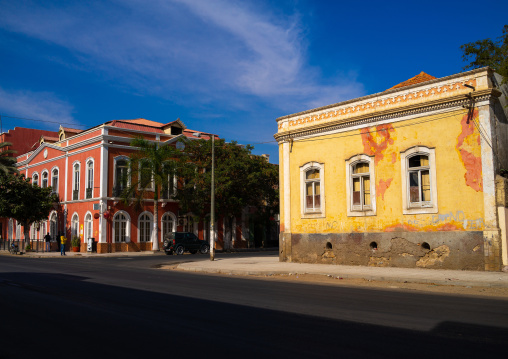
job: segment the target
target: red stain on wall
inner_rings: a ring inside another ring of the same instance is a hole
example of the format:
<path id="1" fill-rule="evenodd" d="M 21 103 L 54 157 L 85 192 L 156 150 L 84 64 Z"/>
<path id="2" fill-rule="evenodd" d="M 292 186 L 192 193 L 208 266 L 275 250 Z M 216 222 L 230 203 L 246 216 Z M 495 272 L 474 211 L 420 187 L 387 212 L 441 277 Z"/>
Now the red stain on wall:
<path id="1" fill-rule="evenodd" d="M 479 133 L 475 132 L 475 126 L 473 121 L 478 121 L 478 112 L 476 109 L 470 118 L 467 114 L 462 117 L 461 124 L 461 132 L 457 139 L 456 149 L 458 150 L 467 173 L 464 175 L 466 184 L 478 192 L 479 191 L 483 191 L 482 172 L 482 168 L 481 155 L 477 156 L 472 152 L 476 149 L 472 145 L 480 145 L 481 142 Z"/>
<path id="2" fill-rule="evenodd" d="M 393 138 L 391 138 L 392 132 L 395 132 L 395 130 L 391 124 L 387 124 L 383 125 L 379 125 L 375 127 L 371 127 L 365 128 L 360 130 L 365 153 L 375 156 L 374 160 L 375 164 L 384 158 L 383 152 L 386 150 L 389 144 L 392 145 L 394 142 Z"/>
<path id="3" fill-rule="evenodd" d="M 397 155 L 394 151 L 392 154 L 392 164 L 396 163 L 397 159 Z"/>
<path id="4" fill-rule="evenodd" d="M 393 179 L 394 178 L 390 178 L 386 180 L 380 179 L 378 184 L 376 187 L 376 189 L 377 197 L 381 196 L 384 201 L 384 195 L 386 191 L 389 187 Z"/>
<path id="5" fill-rule="evenodd" d="M 405 224 L 397 224 L 389 226 L 384 228 L 384 232 L 406 231 L 409 232 L 421 232 L 444 231 L 460 231 L 465 230 L 460 226 L 455 225 L 457 224 L 449 223 L 441 224 L 437 226 L 430 225 L 424 226 L 417 226 L 403 223 Z"/>

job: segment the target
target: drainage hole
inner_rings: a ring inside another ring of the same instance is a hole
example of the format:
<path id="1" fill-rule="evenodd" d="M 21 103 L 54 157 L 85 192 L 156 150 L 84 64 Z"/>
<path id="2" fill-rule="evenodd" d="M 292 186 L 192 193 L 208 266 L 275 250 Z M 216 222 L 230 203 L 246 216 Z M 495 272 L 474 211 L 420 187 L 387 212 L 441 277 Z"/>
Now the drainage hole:
<path id="1" fill-rule="evenodd" d="M 371 242 L 370 244 L 370 248 L 373 250 L 377 250 L 378 246 L 376 242 Z"/>
<path id="2" fill-rule="evenodd" d="M 328 243 L 327 241 L 325 249 L 326 248 L 328 250 L 332 249 L 332 245 L 329 241 Z"/>
<path id="3" fill-rule="evenodd" d="M 426 250 L 430 250 L 431 249 L 429 244 L 427 242 L 423 242 L 421 245 L 422 248 Z"/>

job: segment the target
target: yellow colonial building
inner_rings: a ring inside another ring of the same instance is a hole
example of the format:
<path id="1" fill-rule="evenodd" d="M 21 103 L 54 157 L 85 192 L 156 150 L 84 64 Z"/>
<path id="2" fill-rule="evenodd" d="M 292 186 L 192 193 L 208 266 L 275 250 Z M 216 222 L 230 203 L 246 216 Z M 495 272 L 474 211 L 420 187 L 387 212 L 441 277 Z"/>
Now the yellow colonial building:
<path id="1" fill-rule="evenodd" d="M 479 270 L 500 270 L 508 264 L 506 232 L 506 180 L 500 176 L 508 166 L 507 85 L 501 85 L 501 78 L 487 67 L 438 79 L 423 73 L 383 92 L 283 117 L 277 119 L 278 131 L 275 137 L 279 144 L 281 217 L 280 261 L 380 266 L 416 267 Z"/>

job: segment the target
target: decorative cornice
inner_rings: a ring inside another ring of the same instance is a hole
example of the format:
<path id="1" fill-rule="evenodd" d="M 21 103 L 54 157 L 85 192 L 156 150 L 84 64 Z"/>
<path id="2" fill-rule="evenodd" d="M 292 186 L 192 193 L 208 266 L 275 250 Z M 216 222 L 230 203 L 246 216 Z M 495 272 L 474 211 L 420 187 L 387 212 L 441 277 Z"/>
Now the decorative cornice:
<path id="1" fill-rule="evenodd" d="M 462 107 L 470 104 L 470 100 L 469 95 L 460 95 L 438 100 L 430 101 L 424 104 L 420 103 L 379 112 L 355 116 L 345 119 L 341 119 L 329 122 L 277 133 L 273 136 L 279 143 L 294 138 L 310 136 L 325 132 L 329 132 L 350 127 L 362 125 L 366 125 L 380 121 L 398 118 L 456 107 Z M 491 99 L 493 97 L 499 97 L 501 93 L 495 89 L 488 89 L 471 93 L 473 100 L 477 102 Z"/>

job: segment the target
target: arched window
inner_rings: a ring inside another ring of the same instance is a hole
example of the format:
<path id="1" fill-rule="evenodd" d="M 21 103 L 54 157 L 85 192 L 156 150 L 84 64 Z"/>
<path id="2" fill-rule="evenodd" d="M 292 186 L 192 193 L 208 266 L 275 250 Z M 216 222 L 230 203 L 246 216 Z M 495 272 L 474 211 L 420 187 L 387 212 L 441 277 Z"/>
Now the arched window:
<path id="1" fill-rule="evenodd" d="M 94 179 L 94 164 L 93 160 L 89 160 L 87 163 L 87 174 L 86 193 L 86 197 L 87 199 L 93 197 Z"/>
<path id="2" fill-rule="evenodd" d="M 300 166 L 301 189 L 301 213 L 303 218 L 320 218 L 325 216 L 325 204 L 324 181 L 324 163 L 310 162 L 301 167 Z"/>
<path id="3" fill-rule="evenodd" d="M 50 217 L 50 234 L 53 240 L 58 240 L 57 235 L 58 237 L 57 218 L 57 214 L 54 212 L 53 212 Z M 45 230 L 46 232 L 46 229 Z"/>
<path id="4" fill-rule="evenodd" d="M 375 180 L 375 168 L 373 158 L 362 153 L 361 155 L 356 155 L 346 161 L 346 176 L 347 180 L 346 184 L 347 196 L 347 216 L 365 216 L 376 215 Z"/>
<path id="5" fill-rule="evenodd" d="M 42 174 L 41 186 L 42 188 L 46 188 L 48 187 L 48 183 L 49 177 L 48 171 L 43 171 Z"/>
<path id="6" fill-rule="evenodd" d="M 147 213 L 142 213 L 139 218 L 139 226 L 138 224 L 139 232 L 139 242 L 149 242 L 151 239 L 152 228 L 153 226 L 152 218 L 151 214 Z"/>
<path id="7" fill-rule="evenodd" d="M 38 186 L 38 181 L 39 177 L 37 173 L 34 173 L 32 177 L 32 182 L 33 186 Z"/>
<path id="8" fill-rule="evenodd" d="M 77 200 L 79 199 L 80 179 L 80 165 L 79 163 L 75 163 L 73 167 L 73 200 Z"/>
<path id="9" fill-rule="evenodd" d="M 438 213 L 437 200 L 436 173 L 435 168 L 435 150 L 422 146 L 416 146 L 401 153 L 402 177 L 402 182 L 404 190 L 403 195 L 403 214 L 426 213 Z"/>
<path id="10" fill-rule="evenodd" d="M 128 242 L 129 228 L 129 222 L 128 218 L 124 212 L 117 212 L 113 219 L 113 239 L 115 243 Z"/>
<path id="11" fill-rule="evenodd" d="M 184 219 L 183 231 L 186 232 L 194 232 L 194 219 L 192 215 L 186 215 Z"/>
<path id="12" fill-rule="evenodd" d="M 174 214 L 170 212 L 166 212 L 162 217 L 161 222 L 161 236 L 162 236 L 161 240 L 163 240 L 165 235 L 168 233 L 172 232 L 176 232 L 176 222 Z"/>
<path id="13" fill-rule="evenodd" d="M 75 213 L 72 218 L 71 223 L 71 238 L 75 237 L 79 235 L 79 218 L 77 213 Z"/>
<path id="14" fill-rule="evenodd" d="M 127 159 L 121 157 L 115 160 L 115 175 L 114 173 L 115 182 L 113 192 L 113 196 L 117 197 L 121 195 L 122 191 L 127 188 L 128 182 L 128 164 Z"/>
<path id="15" fill-rule="evenodd" d="M 93 237 L 93 222 L 91 213 L 87 213 L 85 217 L 84 224 L 84 240 L 87 241 L 88 239 Z"/>
<path id="16" fill-rule="evenodd" d="M 52 171 L 52 175 L 51 182 L 52 189 L 54 193 L 58 193 L 58 175 L 59 173 L 58 168 L 54 168 Z"/>

